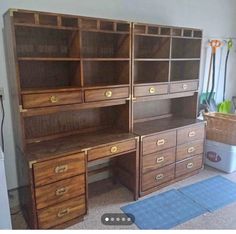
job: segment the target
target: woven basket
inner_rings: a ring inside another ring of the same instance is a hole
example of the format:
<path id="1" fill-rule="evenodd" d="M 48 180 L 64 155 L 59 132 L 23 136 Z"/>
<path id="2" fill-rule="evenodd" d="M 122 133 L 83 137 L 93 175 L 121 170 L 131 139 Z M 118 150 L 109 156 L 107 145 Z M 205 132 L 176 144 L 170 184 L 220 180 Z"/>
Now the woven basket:
<path id="1" fill-rule="evenodd" d="M 231 114 L 213 113 L 207 113 L 203 115 L 206 121 L 207 121 L 207 125 L 206 130 L 207 139 L 231 145 L 236 145 L 236 115 Z"/>

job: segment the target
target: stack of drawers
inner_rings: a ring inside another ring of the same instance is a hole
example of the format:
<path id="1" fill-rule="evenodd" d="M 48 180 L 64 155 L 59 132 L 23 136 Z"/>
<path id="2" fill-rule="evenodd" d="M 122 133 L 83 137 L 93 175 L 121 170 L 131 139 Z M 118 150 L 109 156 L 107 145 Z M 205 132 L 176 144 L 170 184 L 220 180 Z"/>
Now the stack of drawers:
<path id="1" fill-rule="evenodd" d="M 141 146 L 141 185 L 140 192 L 141 196 L 150 193 L 172 181 L 176 181 L 181 178 L 198 170 L 201 169 L 203 160 L 203 149 L 205 133 L 205 127 L 203 123 L 189 126 L 155 134 L 144 136 L 142 137 Z"/>
<path id="2" fill-rule="evenodd" d="M 86 165 L 84 152 L 75 154 L 50 160 L 33 164 L 33 171 L 35 191 L 35 200 L 37 212 L 38 226 L 43 229 L 51 228 L 64 223 L 65 222 L 77 218 L 86 214 Z"/>

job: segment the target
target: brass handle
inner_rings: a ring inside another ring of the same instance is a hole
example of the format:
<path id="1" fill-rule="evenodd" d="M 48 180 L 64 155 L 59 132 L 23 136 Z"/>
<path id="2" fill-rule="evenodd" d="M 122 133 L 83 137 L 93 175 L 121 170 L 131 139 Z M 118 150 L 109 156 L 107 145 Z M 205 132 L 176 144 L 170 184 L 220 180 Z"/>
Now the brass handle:
<path id="1" fill-rule="evenodd" d="M 196 150 L 195 147 L 191 147 L 189 148 L 188 148 L 187 152 L 190 153 L 192 153 Z"/>
<path id="2" fill-rule="evenodd" d="M 185 91 L 188 87 L 188 85 L 187 84 L 183 84 L 183 86 L 182 86 Z"/>
<path id="3" fill-rule="evenodd" d="M 160 157 L 158 158 L 157 158 L 156 162 L 159 163 L 163 162 L 164 161 L 164 157 Z"/>
<path id="4" fill-rule="evenodd" d="M 192 168 L 194 164 L 192 163 L 188 163 L 186 167 L 188 168 L 186 169 L 191 169 Z"/>
<path id="5" fill-rule="evenodd" d="M 162 139 L 157 141 L 157 145 L 160 146 L 165 144 L 165 139 Z"/>
<path id="6" fill-rule="evenodd" d="M 164 175 L 162 174 L 160 174 L 156 176 L 156 180 L 160 180 L 164 178 Z"/>
<path id="7" fill-rule="evenodd" d="M 105 92 L 105 96 L 109 98 L 110 97 L 112 96 L 112 91 L 108 90 L 110 91 L 107 91 Z"/>
<path id="8" fill-rule="evenodd" d="M 151 94 L 154 94 L 156 91 L 157 90 L 153 87 L 152 86 L 149 90 L 150 95 Z"/>
<path id="9" fill-rule="evenodd" d="M 50 99 L 51 103 L 57 103 L 58 101 L 58 97 L 54 96 L 51 96 Z"/>
<path id="10" fill-rule="evenodd" d="M 60 165 L 62 166 L 57 166 L 55 169 L 55 173 L 63 173 L 67 171 L 68 169 L 68 165 Z"/>
<path id="11" fill-rule="evenodd" d="M 70 209 L 68 208 L 63 210 L 62 210 L 58 212 L 57 216 L 60 218 L 70 213 Z"/>
<path id="12" fill-rule="evenodd" d="M 194 137 L 196 134 L 196 132 L 194 131 L 190 131 L 192 132 L 189 132 L 188 136 L 190 137 Z"/>
<path id="13" fill-rule="evenodd" d="M 62 188 L 60 188 L 56 190 L 56 196 L 60 196 L 63 195 L 68 192 L 68 188 L 64 187 Z"/>
<path id="14" fill-rule="evenodd" d="M 111 152 L 112 153 L 116 153 L 118 151 L 118 147 L 114 146 L 113 147 L 112 146 L 110 150 Z"/>

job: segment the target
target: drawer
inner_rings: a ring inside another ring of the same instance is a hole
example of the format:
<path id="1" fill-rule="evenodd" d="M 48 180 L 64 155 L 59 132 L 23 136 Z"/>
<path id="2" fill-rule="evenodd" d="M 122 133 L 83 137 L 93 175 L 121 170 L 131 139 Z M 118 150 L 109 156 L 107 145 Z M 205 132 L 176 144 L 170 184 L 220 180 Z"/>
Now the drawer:
<path id="1" fill-rule="evenodd" d="M 85 214 L 86 212 L 85 197 L 84 195 L 79 197 L 78 197 L 65 202 L 63 202 L 51 207 L 43 209 L 37 211 L 38 215 L 38 222 L 39 228 L 44 229 L 52 228 L 53 227 L 63 223 L 81 216 Z"/>
<path id="2" fill-rule="evenodd" d="M 71 104 L 81 103 L 82 101 L 82 95 L 81 91 L 72 91 L 68 92 L 58 92 L 48 93 L 32 94 L 28 94 L 22 95 L 23 107 L 26 108 L 32 108 L 43 107 L 60 105 Z"/>
<path id="3" fill-rule="evenodd" d="M 162 84 L 164 85 L 159 84 L 161 85 L 145 86 L 147 85 L 143 86 L 135 86 L 134 89 L 134 95 L 135 97 L 150 96 L 156 95 L 167 94 L 168 92 L 168 84 Z"/>
<path id="4" fill-rule="evenodd" d="M 96 160 L 97 159 L 107 157 L 128 151 L 133 150 L 136 148 L 136 140 L 134 139 L 132 140 L 131 140 L 123 142 L 119 142 L 111 144 L 110 145 L 97 148 L 93 149 L 88 151 L 88 161 Z"/>
<path id="5" fill-rule="evenodd" d="M 176 175 L 174 176 L 178 177 L 186 174 L 199 169 L 202 167 L 203 157 L 203 155 L 201 154 L 196 156 L 195 156 L 189 159 L 187 159 L 183 161 L 176 163 Z"/>
<path id="6" fill-rule="evenodd" d="M 171 149 L 160 151 L 160 152 L 144 156 L 142 159 L 142 172 L 145 173 L 162 167 L 173 163 L 175 162 L 175 154 L 176 148 L 171 148 Z"/>
<path id="7" fill-rule="evenodd" d="M 85 158 L 84 153 L 77 153 L 79 154 L 75 154 L 68 156 L 59 158 L 43 162 L 33 164 L 34 176 L 35 186 L 40 186 L 48 184 L 57 181 L 71 177 L 85 172 Z"/>
<path id="8" fill-rule="evenodd" d="M 120 88 L 109 88 L 103 89 L 89 90 L 85 90 L 85 100 L 86 102 L 101 101 L 106 100 L 119 99 L 128 98 L 129 96 L 129 87 L 122 87 Z"/>
<path id="9" fill-rule="evenodd" d="M 175 168 L 175 164 L 174 164 L 167 166 L 142 175 L 142 191 L 144 191 L 159 185 L 166 182 L 171 181 L 173 178 L 174 180 Z"/>
<path id="10" fill-rule="evenodd" d="M 193 126 L 180 129 L 177 130 L 177 143 L 178 145 L 195 140 L 203 140 L 205 136 L 205 126 L 203 123 L 202 125 L 198 124 Z"/>
<path id="11" fill-rule="evenodd" d="M 193 82 L 189 82 L 171 83 L 170 86 L 170 93 L 182 92 L 193 91 L 198 90 L 198 81 L 191 81 Z"/>
<path id="12" fill-rule="evenodd" d="M 176 146 L 176 131 L 169 131 L 171 132 L 167 132 L 159 134 L 152 136 L 144 137 L 143 140 L 143 155 L 145 155 L 153 153 L 158 151 Z"/>
<path id="13" fill-rule="evenodd" d="M 35 189 L 36 203 L 37 209 L 39 209 L 54 205 L 63 201 L 69 200 L 69 199 L 80 196 L 80 195 L 85 194 L 85 174 L 77 176 L 71 178 L 56 182 L 49 185 L 43 186 L 40 187 Z"/>
<path id="14" fill-rule="evenodd" d="M 179 161 L 184 159 L 195 155 L 202 154 L 203 152 L 203 140 L 199 140 L 201 141 L 193 141 L 186 144 L 180 145 L 177 146 L 176 160 Z"/>

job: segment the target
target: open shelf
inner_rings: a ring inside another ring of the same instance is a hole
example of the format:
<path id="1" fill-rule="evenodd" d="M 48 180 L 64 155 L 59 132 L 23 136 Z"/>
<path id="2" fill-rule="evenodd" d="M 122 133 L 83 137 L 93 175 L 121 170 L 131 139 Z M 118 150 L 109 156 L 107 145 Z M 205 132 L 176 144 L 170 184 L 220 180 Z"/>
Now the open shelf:
<path id="1" fill-rule="evenodd" d="M 33 58 L 61 58 L 80 58 L 80 50 L 78 45 L 79 37 L 79 32 L 77 31 L 61 30 L 57 30 L 45 28 L 31 27 L 16 27 L 15 31 L 17 48 L 16 49 L 18 57 Z"/>
<path id="2" fill-rule="evenodd" d="M 200 60 L 201 48 L 201 41 L 202 40 L 198 39 L 199 40 L 193 39 L 174 38 L 173 37 L 172 44 L 172 58 L 199 58 Z"/>
<path id="3" fill-rule="evenodd" d="M 134 57 L 137 58 L 169 58 L 170 48 L 170 38 L 160 37 L 155 37 L 139 36 L 135 36 L 134 47 Z"/>
<path id="4" fill-rule="evenodd" d="M 134 82 L 135 84 L 142 83 L 147 83 L 164 82 L 168 82 L 169 66 L 169 62 L 165 61 L 136 61 L 134 65 Z"/>
<path id="5" fill-rule="evenodd" d="M 84 61 L 83 64 L 84 81 L 84 85 L 85 87 L 90 86 L 109 85 L 129 84 L 129 62 L 123 61 Z"/>
<path id="6" fill-rule="evenodd" d="M 130 39 L 129 35 L 123 34 L 112 34 L 83 31 L 82 34 L 82 46 L 83 50 L 82 53 L 84 58 L 130 58 Z"/>
<path id="7" fill-rule="evenodd" d="M 193 61 L 189 61 L 185 60 L 187 61 L 172 61 L 171 64 L 171 81 L 192 80 L 199 79 L 199 74 L 200 60 Z"/>

